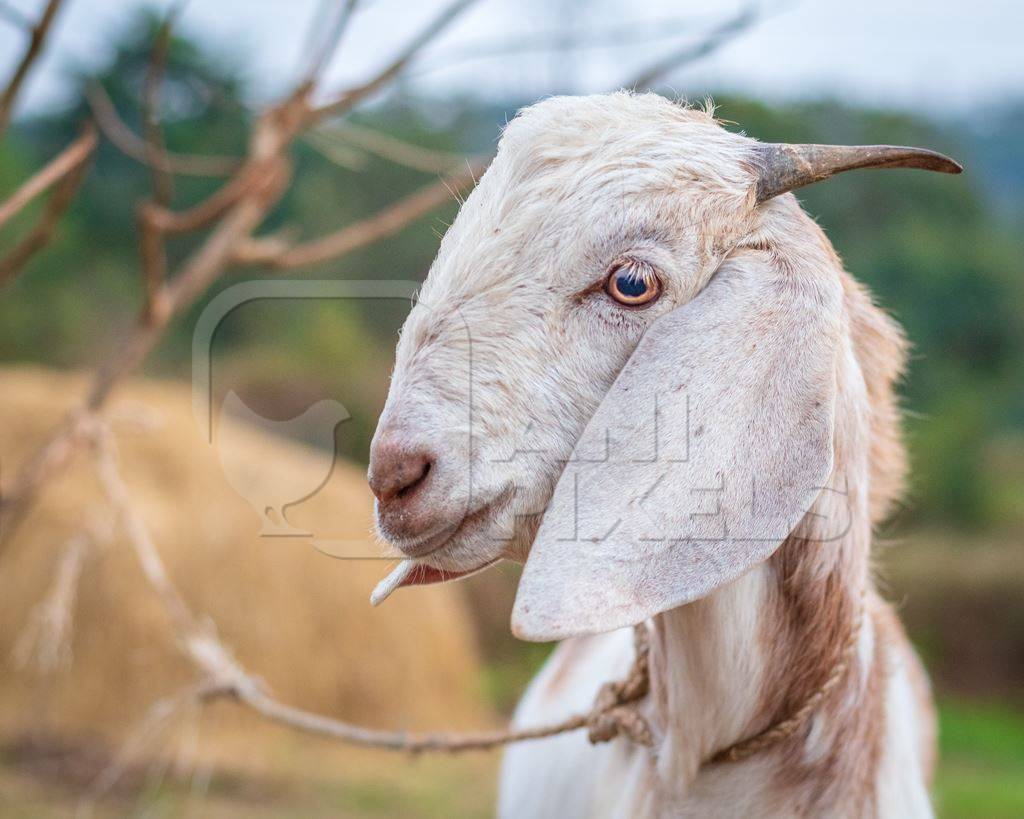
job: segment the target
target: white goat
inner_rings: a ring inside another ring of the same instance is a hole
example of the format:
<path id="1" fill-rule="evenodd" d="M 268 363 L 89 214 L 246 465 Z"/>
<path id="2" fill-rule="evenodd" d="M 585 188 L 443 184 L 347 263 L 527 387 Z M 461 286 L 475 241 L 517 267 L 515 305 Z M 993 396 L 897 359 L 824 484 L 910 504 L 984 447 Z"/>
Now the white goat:
<path id="1" fill-rule="evenodd" d="M 904 363 L 904 342 L 896 326 L 845 272 L 826 237 L 786 191 L 856 167 L 915 167 L 957 173 L 959 166 L 938 154 L 915 149 L 764 145 L 721 128 L 710 115 L 649 95 L 622 94 L 550 99 L 523 111 L 505 130 L 497 156 L 453 224 L 402 332 L 391 390 L 372 446 L 370 475 L 381 533 L 409 557 L 378 590 L 378 600 L 396 586 L 461 577 L 503 558 L 526 561 L 511 622 L 515 634 L 531 641 L 565 639 L 528 690 L 515 718 L 522 725 L 542 724 L 589 708 L 601 683 L 623 677 L 633 659 L 631 625 L 649 620 L 651 692 L 641 706 L 656 740 L 650 749 L 621 738 L 595 747 L 580 732 L 510 748 L 504 762 L 499 809 L 503 816 L 929 816 L 927 784 L 933 760 L 934 718 L 926 679 L 890 607 L 873 591 L 868 564 L 872 524 L 884 515 L 900 486 L 904 464 L 892 385 Z M 740 762 L 712 762 L 715 754 L 784 720 L 809 703 L 810 714 L 790 734 Z"/>

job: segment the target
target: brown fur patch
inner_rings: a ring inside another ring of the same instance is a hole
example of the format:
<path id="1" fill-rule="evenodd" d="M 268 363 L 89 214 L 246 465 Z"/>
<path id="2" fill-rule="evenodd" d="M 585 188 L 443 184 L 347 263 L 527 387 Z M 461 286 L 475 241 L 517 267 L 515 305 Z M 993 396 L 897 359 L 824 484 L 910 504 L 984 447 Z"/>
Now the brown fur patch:
<path id="1" fill-rule="evenodd" d="M 877 523 L 884 518 L 903 489 L 907 465 L 906 451 L 902 441 L 899 405 L 894 386 L 904 372 L 909 344 L 897 323 L 873 303 L 867 290 L 844 271 L 841 275 L 854 351 L 864 377 L 871 415 L 869 460 L 870 476 L 870 510 L 872 523 Z"/>
<path id="2" fill-rule="evenodd" d="M 888 650 L 910 650 L 890 610 L 870 589 L 865 594 L 870 541 L 866 516 L 873 524 L 886 514 L 902 487 L 906 461 L 900 434 L 899 411 L 893 384 L 903 371 L 907 346 L 896 324 L 872 303 L 866 291 L 845 272 L 823 233 L 812 227 L 839 274 L 843 286 L 848 335 L 858 370 L 837 373 L 839 384 L 863 377 L 868 407 L 851 395 L 838 395 L 836 404 L 835 475 L 844 477 L 851 468 L 855 479 L 866 466 L 868 486 L 851 485 L 848 501 L 856 524 L 839 540 L 815 538 L 818 518 L 810 515 L 768 562 L 776 580 L 762 636 L 768 667 L 758 719 L 761 729 L 791 716 L 826 683 L 840 662 L 852 630 L 859 624 L 874 631 L 873 654 L 866 668 L 856 652 L 838 684 L 829 693 L 808 725 L 774 750 L 778 760 L 777 787 L 797 815 L 820 815 L 841 804 L 850 815 L 869 816 L 877 814 L 875 787 L 885 736 L 885 684 L 890 672 L 886 659 Z M 774 264 L 786 271 L 800 266 L 784 264 L 785 250 L 768 241 L 750 249 L 770 254 Z M 852 461 L 868 445 L 866 463 Z"/>

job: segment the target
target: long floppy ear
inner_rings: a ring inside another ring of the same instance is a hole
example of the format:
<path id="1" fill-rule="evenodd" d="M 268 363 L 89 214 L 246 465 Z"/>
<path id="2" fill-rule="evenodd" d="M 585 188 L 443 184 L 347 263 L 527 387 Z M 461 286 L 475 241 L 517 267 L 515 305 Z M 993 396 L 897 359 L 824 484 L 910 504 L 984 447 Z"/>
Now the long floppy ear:
<path id="1" fill-rule="evenodd" d="M 741 251 L 724 263 L 698 297 L 659 319 L 648 330 L 591 419 L 557 485 L 521 577 L 512 617 L 512 630 L 519 638 L 543 641 L 623 627 L 704 596 L 768 558 L 799 523 L 829 479 L 833 462 L 833 420 L 841 296 L 838 283 L 825 276 L 800 277 L 768 264 L 752 251 Z"/>

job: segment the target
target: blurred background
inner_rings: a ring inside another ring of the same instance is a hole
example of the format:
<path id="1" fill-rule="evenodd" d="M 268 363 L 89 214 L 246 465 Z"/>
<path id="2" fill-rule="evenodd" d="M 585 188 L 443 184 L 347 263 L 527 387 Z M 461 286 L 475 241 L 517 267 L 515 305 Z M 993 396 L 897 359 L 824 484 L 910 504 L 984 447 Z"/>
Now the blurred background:
<path id="1" fill-rule="evenodd" d="M 268 724 L 231 702 L 173 704 L 198 675 L 181 647 L 181 629 L 137 562 L 139 517 L 189 610 L 284 701 L 355 722 L 394 729 L 486 728 L 501 724 L 550 647 L 518 643 L 507 632 L 516 570 L 504 566 L 460 584 L 404 591 L 371 612 L 367 594 L 391 564 L 334 557 L 375 554 L 363 471 L 407 303 L 397 299 L 259 301 L 237 308 L 220 323 L 212 346 L 214 408 L 232 390 L 263 422 L 223 416 L 212 446 L 191 413 L 192 340 L 203 306 L 232 284 L 259 278 L 422 281 L 457 204 L 517 109 L 545 95 L 640 87 L 699 102 L 710 96 L 727 126 L 768 141 L 913 144 L 948 152 L 967 167 L 958 179 L 910 172 L 849 174 L 799 194 L 853 272 L 903 325 L 914 348 L 902 389 L 912 469 L 905 501 L 877 535 L 877 572 L 931 673 L 940 709 L 942 761 L 934 789 L 940 816 L 1024 817 L 1024 154 L 1024 62 L 1018 42 L 1024 7 L 1006 0 L 818 2 L 506 2 L 295 2 L 200 0 L 174 5 L 110 0 L 0 1 L 0 83 L 15 75 L 48 8 L 54 11 L 17 94 L 0 102 L 0 194 L 0 474 L 5 499 L 0 573 L 0 815 L 313 816 L 486 816 L 492 811 L 498 754 L 416 758 L 343 748 Z M 309 536 L 270 539 L 232 476 L 297 485 L 330 473 L 320 491 L 289 509 L 287 523 Z M 3 209 L 62 152 L 77 145 L 90 150 L 75 169 L 17 208 Z M 119 478 L 106 477 L 87 423 L 95 413 L 106 419 L 116 441 Z M 351 416 L 329 440 L 311 406 L 339 400 Z M 282 111 L 307 111 L 332 106 L 293 130 Z M 195 216 L 188 226 L 146 213 Z M 128 491 L 133 514 L 118 506 L 118 486 Z M 209 261 L 231 234 L 234 244 L 208 269 Z M 281 140 L 265 157 L 259 136 Z M 83 127 L 99 123 L 96 148 Z"/>

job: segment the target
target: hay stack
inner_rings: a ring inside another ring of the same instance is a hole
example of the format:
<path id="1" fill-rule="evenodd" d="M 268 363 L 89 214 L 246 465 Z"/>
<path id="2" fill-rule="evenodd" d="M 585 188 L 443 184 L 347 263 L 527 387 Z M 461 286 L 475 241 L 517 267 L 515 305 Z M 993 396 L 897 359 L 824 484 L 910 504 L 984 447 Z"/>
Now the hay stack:
<path id="1" fill-rule="evenodd" d="M 286 702 L 365 724 L 401 728 L 480 727 L 488 719 L 479 699 L 477 658 L 466 606 L 458 586 L 404 590 L 376 611 L 368 606 L 368 593 L 390 564 L 374 561 L 333 560 L 313 550 L 305 539 L 258 537 L 260 523 L 252 509 L 227 483 L 213 447 L 206 443 L 192 417 L 188 386 L 138 381 L 120 391 L 112 409 L 136 404 L 156 409 L 160 421 L 155 431 L 118 434 L 122 471 L 139 509 L 152 531 L 172 577 L 193 609 L 214 620 L 225 643 Z M 73 664 L 52 676 L 15 668 L 11 655 L 32 609 L 50 588 L 63 545 L 104 504 L 88 458 L 80 456 L 71 470 L 45 490 L 0 563 L 0 742 L 31 731 L 75 741 L 99 739 L 113 744 L 124 739 L 157 698 L 175 692 L 196 677 L 174 646 L 166 615 L 142 577 L 131 550 L 119 532 L 107 546 L 87 554 L 74 611 Z M 39 369 L 0 370 L 0 452 L 4 477 L 8 477 L 84 388 L 83 378 Z M 325 488 L 288 515 L 297 525 L 322 533 L 362 537 L 370 544 L 371 501 L 361 469 L 339 462 Z M 203 719 L 202 756 L 252 767 L 280 755 L 291 740 L 230 704 L 214 705 L 216 720 Z M 236 424 L 231 430 L 234 441 L 242 440 L 254 474 L 270 470 L 277 476 L 320 468 L 322 455 Z"/>

